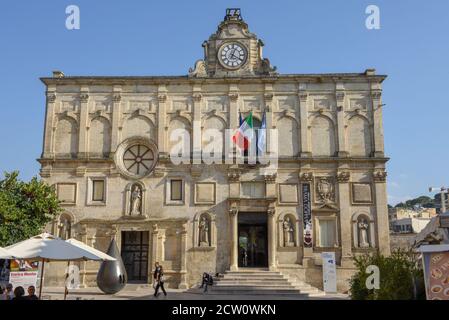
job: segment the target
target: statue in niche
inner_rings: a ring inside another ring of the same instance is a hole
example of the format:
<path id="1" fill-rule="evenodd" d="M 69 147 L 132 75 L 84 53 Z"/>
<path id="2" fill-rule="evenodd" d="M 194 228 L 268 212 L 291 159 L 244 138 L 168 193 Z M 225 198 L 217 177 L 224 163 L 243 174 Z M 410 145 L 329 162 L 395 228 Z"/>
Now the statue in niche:
<path id="1" fill-rule="evenodd" d="M 294 226 L 292 222 L 291 221 L 290 217 L 286 217 L 283 222 L 284 240 L 284 246 L 289 247 L 294 246 Z"/>
<path id="2" fill-rule="evenodd" d="M 132 188 L 131 194 L 130 205 L 130 215 L 140 215 L 142 214 L 141 210 L 142 198 L 142 193 L 141 189 L 139 185 L 135 184 Z"/>
<path id="3" fill-rule="evenodd" d="M 69 219 L 65 217 L 61 217 L 59 222 L 58 225 L 58 233 L 60 238 L 66 240 L 70 238 L 71 236 L 71 224 L 70 219 Z"/>
<path id="4" fill-rule="evenodd" d="M 369 240 L 368 237 L 368 231 L 369 225 L 366 219 L 361 219 L 358 223 L 359 243 L 359 247 L 362 248 L 369 248 L 370 246 Z"/>
<path id="5" fill-rule="evenodd" d="M 202 246 L 208 246 L 210 245 L 209 238 L 209 223 L 207 217 L 203 216 L 200 218 L 199 227 L 199 245 Z"/>

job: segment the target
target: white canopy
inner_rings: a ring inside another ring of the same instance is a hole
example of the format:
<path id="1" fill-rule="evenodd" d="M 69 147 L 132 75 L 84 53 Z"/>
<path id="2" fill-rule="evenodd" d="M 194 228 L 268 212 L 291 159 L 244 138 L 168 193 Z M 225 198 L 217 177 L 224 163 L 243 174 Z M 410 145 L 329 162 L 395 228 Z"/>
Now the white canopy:
<path id="1" fill-rule="evenodd" d="M 11 255 L 7 250 L 0 247 L 0 259 L 12 259 L 13 257 Z"/>
<path id="2" fill-rule="evenodd" d="M 102 258 L 103 260 L 108 261 L 115 261 L 116 259 L 106 254 L 101 251 L 87 245 L 82 242 L 72 238 L 65 241 L 84 250 L 85 250 L 93 254 Z"/>
<path id="3" fill-rule="evenodd" d="M 11 255 L 18 259 L 40 260 L 49 261 L 84 261 L 88 260 L 101 261 L 108 260 L 112 257 L 101 256 L 65 241 L 52 235 L 47 233 L 44 233 L 10 246 L 6 248 Z"/>
<path id="4" fill-rule="evenodd" d="M 435 252 L 445 252 L 449 251 L 449 244 L 441 244 L 439 245 L 423 245 L 418 248 L 417 251 L 424 253 Z"/>

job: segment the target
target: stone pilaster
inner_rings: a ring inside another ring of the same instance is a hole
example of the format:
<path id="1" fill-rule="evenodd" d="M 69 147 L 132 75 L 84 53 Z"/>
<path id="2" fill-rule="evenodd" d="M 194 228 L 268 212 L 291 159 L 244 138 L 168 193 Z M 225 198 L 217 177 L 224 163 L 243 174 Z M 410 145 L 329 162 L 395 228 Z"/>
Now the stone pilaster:
<path id="1" fill-rule="evenodd" d="M 231 206 L 229 210 L 230 222 L 230 239 L 231 239 L 230 243 L 231 247 L 230 254 L 230 271 L 234 271 L 238 270 L 238 208 L 236 204 L 231 204 Z"/>
<path id="2" fill-rule="evenodd" d="M 383 129 L 382 110 L 381 95 L 381 91 L 382 90 L 379 89 L 371 91 L 372 108 L 373 112 L 374 134 L 374 157 L 384 157 L 384 140 Z"/>
<path id="3" fill-rule="evenodd" d="M 42 158 L 51 158 L 54 156 L 52 148 L 54 144 L 54 132 L 53 128 L 55 124 L 55 107 L 57 98 L 55 88 L 48 88 L 46 96 L 47 105 L 45 119 L 44 140 L 43 147 L 43 151 Z"/>
<path id="4" fill-rule="evenodd" d="M 87 141 L 88 137 L 88 131 L 87 129 L 89 117 L 89 95 L 88 88 L 82 87 L 79 97 L 80 103 L 80 114 L 79 133 L 78 158 L 83 158 L 87 157 L 88 150 L 87 149 L 88 145 Z"/>
<path id="5" fill-rule="evenodd" d="M 276 228 L 275 213 L 275 209 L 274 207 L 270 207 L 267 211 L 267 217 L 268 219 L 267 223 L 268 231 L 268 254 L 269 270 L 274 272 L 277 268 L 276 255 Z"/>
<path id="6" fill-rule="evenodd" d="M 345 118 L 345 112 L 346 108 L 345 103 L 345 94 L 342 84 L 337 84 L 336 96 L 335 94 L 337 105 L 336 104 L 337 112 L 337 121 L 338 143 L 338 150 L 337 155 L 340 157 L 346 157 L 350 154 L 347 149 L 345 138 L 345 125 L 346 127 Z"/>
<path id="7" fill-rule="evenodd" d="M 347 264 L 351 264 L 351 253 L 352 249 L 351 228 L 352 228 L 351 223 L 350 198 L 350 190 L 349 186 L 350 176 L 350 172 L 345 170 L 341 170 L 337 172 L 336 179 L 338 183 L 338 200 L 340 208 L 340 233 L 341 237 L 342 257 L 341 265 L 344 266 Z"/>
<path id="8" fill-rule="evenodd" d="M 159 230 L 157 224 L 153 224 L 152 227 L 151 234 L 152 240 L 151 242 L 152 246 L 151 257 L 151 263 L 149 267 L 151 269 L 152 269 L 155 263 L 159 261 L 158 252 L 158 244 Z M 153 278 L 154 277 L 151 277 L 151 282 Z"/>
<path id="9" fill-rule="evenodd" d="M 382 169 L 376 169 L 373 173 L 373 177 L 375 193 L 376 209 L 377 236 L 377 242 L 379 250 L 382 254 L 388 255 L 390 252 L 389 225 L 387 204 L 386 179 L 387 173 Z"/>
<path id="10" fill-rule="evenodd" d="M 181 289 L 186 289 L 188 288 L 187 279 L 186 281 L 187 267 L 186 255 L 187 249 L 187 224 L 183 224 L 182 229 L 180 233 L 181 239 L 181 250 L 180 259 L 181 263 L 180 278 L 180 282 L 178 288 Z"/>
<path id="11" fill-rule="evenodd" d="M 168 146 L 166 143 L 166 126 L 167 128 L 166 119 L 166 114 L 167 90 L 165 85 L 161 84 L 158 88 L 158 108 L 157 115 L 158 145 L 159 152 L 161 157 L 168 156 Z"/>
<path id="12" fill-rule="evenodd" d="M 113 88 L 112 99 L 112 119 L 111 142 L 111 152 L 110 157 L 112 157 L 116 150 L 118 146 L 119 142 L 119 127 L 121 115 L 121 98 L 122 100 L 121 91 L 121 86 L 114 86 Z"/>
<path id="13" fill-rule="evenodd" d="M 201 135 L 202 137 L 202 123 L 201 119 L 202 101 L 201 85 L 194 85 L 192 94 L 193 108 L 193 134 L 191 138 L 193 141 L 193 164 L 201 164 L 202 140 Z"/>
<path id="14" fill-rule="evenodd" d="M 301 149 L 300 153 L 301 157 L 311 157 L 311 150 L 308 142 L 309 140 L 309 132 L 308 125 L 309 127 L 308 114 L 308 93 L 304 89 L 304 85 L 300 85 L 298 95 L 299 100 L 300 116 L 300 131 Z"/>

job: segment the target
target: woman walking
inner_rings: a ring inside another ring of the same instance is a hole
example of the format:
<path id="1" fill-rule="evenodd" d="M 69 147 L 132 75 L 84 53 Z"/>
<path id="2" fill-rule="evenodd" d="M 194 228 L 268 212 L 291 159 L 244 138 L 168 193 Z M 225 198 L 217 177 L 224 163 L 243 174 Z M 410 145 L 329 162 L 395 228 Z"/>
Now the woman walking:
<path id="1" fill-rule="evenodd" d="M 167 295 L 167 294 L 164 287 L 165 277 L 164 278 L 163 268 L 157 261 L 155 264 L 155 270 L 153 274 L 154 282 L 156 284 L 154 296 L 156 297 L 160 294 L 158 292 L 159 290 L 160 287 L 166 297 Z"/>

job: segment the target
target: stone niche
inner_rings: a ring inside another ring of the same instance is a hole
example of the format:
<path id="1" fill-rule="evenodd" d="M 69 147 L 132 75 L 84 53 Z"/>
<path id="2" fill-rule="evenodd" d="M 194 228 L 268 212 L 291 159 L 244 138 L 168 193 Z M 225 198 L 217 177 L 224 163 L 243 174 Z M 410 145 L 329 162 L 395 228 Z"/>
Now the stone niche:
<path id="1" fill-rule="evenodd" d="M 194 198 L 194 202 L 196 205 L 209 204 L 215 204 L 216 200 L 216 184 L 212 182 L 203 182 L 201 183 L 196 183 L 195 186 Z"/>
<path id="2" fill-rule="evenodd" d="M 372 193 L 371 184 L 369 183 L 351 183 L 351 195 L 352 203 L 355 204 L 371 204 L 372 202 Z"/>

